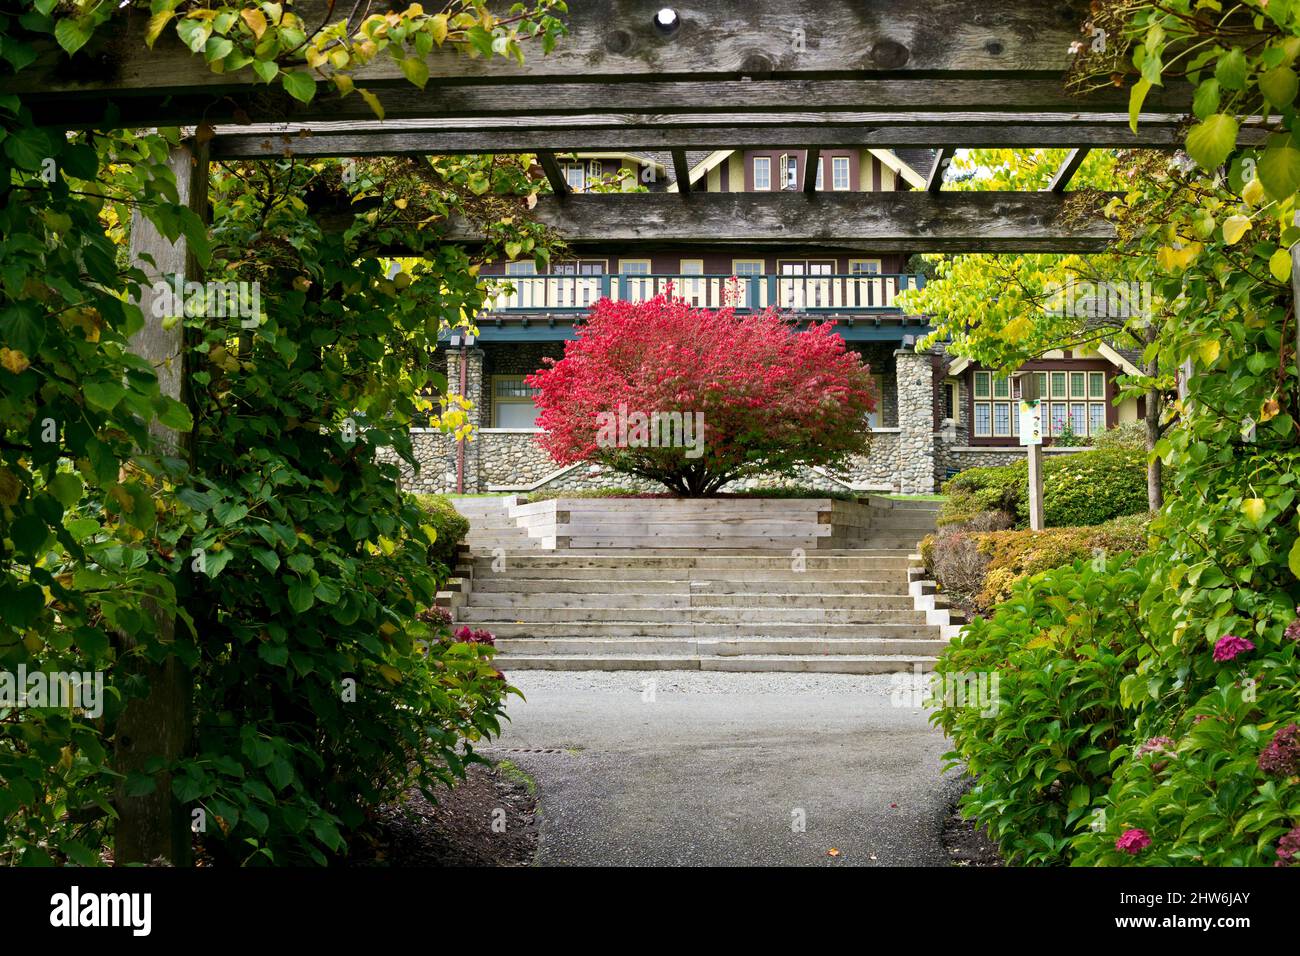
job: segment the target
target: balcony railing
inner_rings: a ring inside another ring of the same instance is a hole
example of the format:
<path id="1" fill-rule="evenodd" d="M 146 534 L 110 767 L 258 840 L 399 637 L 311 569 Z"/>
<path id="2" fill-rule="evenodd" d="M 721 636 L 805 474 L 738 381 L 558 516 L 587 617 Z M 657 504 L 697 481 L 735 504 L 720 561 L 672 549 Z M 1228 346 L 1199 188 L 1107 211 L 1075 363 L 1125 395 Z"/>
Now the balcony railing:
<path id="1" fill-rule="evenodd" d="M 773 305 L 782 310 L 820 312 L 900 311 L 895 301 L 900 292 L 924 287 L 925 276 L 917 274 L 799 275 L 775 274 L 744 276 L 667 274 L 639 275 L 623 274 L 597 274 L 589 275 L 515 275 L 501 277 L 500 294 L 490 301 L 490 312 L 584 312 L 600 299 L 640 302 L 669 291 L 697 307 L 718 308 L 730 304 L 741 310 L 761 310 Z"/>

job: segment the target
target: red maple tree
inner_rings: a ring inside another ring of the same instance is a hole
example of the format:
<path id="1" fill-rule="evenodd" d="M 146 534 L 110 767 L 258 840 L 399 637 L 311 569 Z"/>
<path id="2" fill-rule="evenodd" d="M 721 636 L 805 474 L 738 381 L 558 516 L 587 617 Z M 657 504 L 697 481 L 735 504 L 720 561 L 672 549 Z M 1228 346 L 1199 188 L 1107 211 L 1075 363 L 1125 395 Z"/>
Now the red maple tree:
<path id="1" fill-rule="evenodd" d="M 595 462 L 660 483 L 682 495 L 710 495 L 731 481 L 757 475 L 792 475 L 800 466 L 837 466 L 870 446 L 867 416 L 875 407 L 868 367 L 833 331 L 833 323 L 819 323 L 799 332 L 778 312 L 737 313 L 734 308 L 698 309 L 668 293 L 643 302 L 599 300 L 560 360 L 546 359 L 546 366 L 526 380 L 538 390 L 540 442 L 558 463 Z"/>

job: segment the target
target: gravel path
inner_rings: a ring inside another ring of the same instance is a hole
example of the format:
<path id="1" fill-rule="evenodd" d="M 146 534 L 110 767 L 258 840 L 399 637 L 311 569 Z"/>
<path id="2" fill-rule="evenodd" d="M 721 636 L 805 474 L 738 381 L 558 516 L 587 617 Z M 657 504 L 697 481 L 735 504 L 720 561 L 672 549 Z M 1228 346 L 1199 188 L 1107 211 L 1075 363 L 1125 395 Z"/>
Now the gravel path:
<path id="1" fill-rule="evenodd" d="M 897 692 L 898 679 L 890 676 L 763 674 L 703 672 L 566 672 L 518 671 L 507 675 L 528 699 L 511 698 L 505 734 L 488 753 L 515 763 L 537 780 L 541 817 L 539 862 L 544 865 L 948 865 L 940 837 L 947 807 L 957 785 L 957 774 L 942 775 L 943 734 L 928 725 L 926 710 Z"/>

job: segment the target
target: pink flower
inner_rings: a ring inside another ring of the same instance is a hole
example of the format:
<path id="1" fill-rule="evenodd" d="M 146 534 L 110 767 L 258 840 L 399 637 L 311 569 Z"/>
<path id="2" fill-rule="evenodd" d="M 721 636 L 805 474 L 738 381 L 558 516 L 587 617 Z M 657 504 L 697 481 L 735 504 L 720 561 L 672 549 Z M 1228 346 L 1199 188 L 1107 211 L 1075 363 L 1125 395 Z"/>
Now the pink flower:
<path id="1" fill-rule="evenodd" d="M 1289 623 L 1284 632 L 1284 637 L 1289 640 L 1300 643 L 1300 606 L 1296 610 L 1298 616 Z"/>
<path id="2" fill-rule="evenodd" d="M 1143 829 L 1132 828 L 1125 831 L 1116 841 L 1116 849 L 1135 856 L 1152 843 L 1150 836 Z"/>
<path id="3" fill-rule="evenodd" d="M 1278 731 L 1259 756 L 1258 765 L 1261 771 L 1272 776 L 1287 777 L 1300 772 L 1300 725 L 1293 723 Z"/>
<path id="4" fill-rule="evenodd" d="M 1154 754 L 1167 758 L 1175 755 L 1176 743 L 1170 738 L 1166 736 L 1157 736 L 1149 739 L 1138 747 L 1137 756 L 1142 757 Z M 1152 761 L 1151 767 L 1154 773 L 1159 773 L 1168 766 L 1168 758 Z"/>
<path id="5" fill-rule="evenodd" d="M 1218 640 L 1213 649 L 1213 659 L 1218 662 L 1227 662 L 1246 652 L 1256 650 L 1255 646 L 1250 640 L 1231 635 L 1225 635 Z"/>
<path id="6" fill-rule="evenodd" d="M 1278 867 L 1293 865 L 1300 861 L 1300 827 L 1296 827 L 1283 835 L 1279 841 L 1276 851 L 1278 859 L 1274 865 Z"/>

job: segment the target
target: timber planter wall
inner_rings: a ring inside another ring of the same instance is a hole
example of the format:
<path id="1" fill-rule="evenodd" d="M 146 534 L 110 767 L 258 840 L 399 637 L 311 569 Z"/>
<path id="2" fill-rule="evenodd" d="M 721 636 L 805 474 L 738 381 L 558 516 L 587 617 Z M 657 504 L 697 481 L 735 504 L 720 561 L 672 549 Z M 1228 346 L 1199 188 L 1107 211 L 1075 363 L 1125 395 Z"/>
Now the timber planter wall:
<path id="1" fill-rule="evenodd" d="M 861 503 L 824 498 L 792 499 L 730 498 L 683 499 L 657 498 L 559 498 L 535 503 L 509 506 L 508 515 L 543 549 L 620 550 L 644 548 L 804 550 L 867 546 L 908 547 L 933 528 L 933 511 L 897 506 L 907 504 L 877 497 Z"/>

